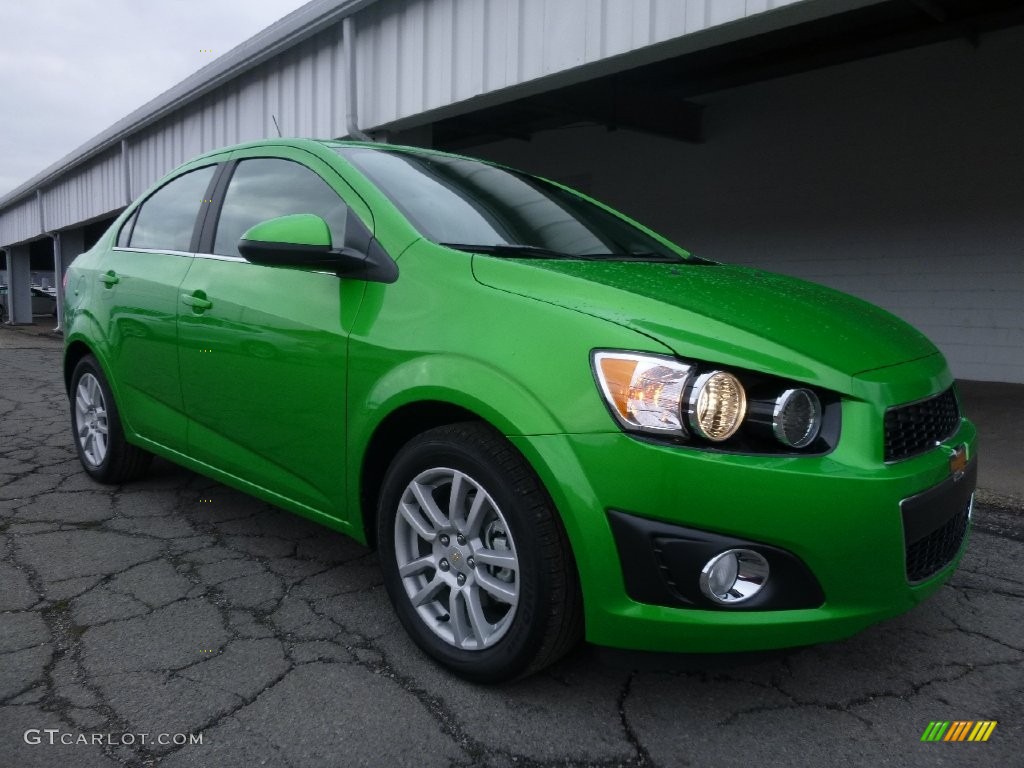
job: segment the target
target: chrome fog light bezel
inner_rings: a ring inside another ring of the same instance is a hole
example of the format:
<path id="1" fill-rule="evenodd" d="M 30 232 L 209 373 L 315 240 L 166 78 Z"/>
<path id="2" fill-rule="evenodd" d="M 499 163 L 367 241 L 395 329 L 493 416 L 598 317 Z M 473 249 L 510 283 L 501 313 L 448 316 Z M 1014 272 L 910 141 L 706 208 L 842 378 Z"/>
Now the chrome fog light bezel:
<path id="1" fill-rule="evenodd" d="M 770 575 L 770 567 L 766 558 L 754 550 L 733 548 L 719 553 L 706 562 L 700 573 L 700 590 L 703 595 L 716 604 L 730 606 L 744 603 L 759 594 L 766 584 Z M 729 579 L 731 583 L 724 590 L 718 582 L 721 575 L 720 569 L 735 566 L 735 575 Z"/>

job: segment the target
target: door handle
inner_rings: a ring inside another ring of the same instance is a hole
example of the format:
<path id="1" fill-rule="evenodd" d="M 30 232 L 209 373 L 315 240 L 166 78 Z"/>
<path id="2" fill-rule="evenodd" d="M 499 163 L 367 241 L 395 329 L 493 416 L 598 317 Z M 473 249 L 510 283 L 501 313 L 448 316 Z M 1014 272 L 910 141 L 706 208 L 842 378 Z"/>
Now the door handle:
<path id="1" fill-rule="evenodd" d="M 120 279 L 113 270 L 108 270 L 107 272 L 99 276 L 98 280 L 103 283 L 107 288 L 111 288 L 116 284 L 120 282 Z"/>
<path id="2" fill-rule="evenodd" d="M 212 307 L 212 301 L 208 300 L 202 291 L 197 291 L 192 294 L 182 294 L 181 299 L 183 303 L 191 307 L 196 311 L 200 312 Z"/>

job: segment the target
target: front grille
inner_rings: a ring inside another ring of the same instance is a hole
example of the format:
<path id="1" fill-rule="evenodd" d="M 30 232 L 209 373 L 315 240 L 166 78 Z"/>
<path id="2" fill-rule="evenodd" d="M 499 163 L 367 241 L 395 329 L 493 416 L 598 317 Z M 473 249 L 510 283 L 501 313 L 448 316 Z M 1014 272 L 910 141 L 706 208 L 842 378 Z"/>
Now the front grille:
<path id="1" fill-rule="evenodd" d="M 914 583 L 925 580 L 948 564 L 960 549 L 968 527 L 970 504 L 952 517 L 942 526 L 906 548 L 906 569 L 908 582 Z"/>
<path id="2" fill-rule="evenodd" d="M 924 452 L 951 436 L 957 429 L 960 418 L 959 407 L 952 387 L 944 392 L 929 399 L 889 409 L 885 416 L 885 461 L 890 462 L 902 460 Z"/>

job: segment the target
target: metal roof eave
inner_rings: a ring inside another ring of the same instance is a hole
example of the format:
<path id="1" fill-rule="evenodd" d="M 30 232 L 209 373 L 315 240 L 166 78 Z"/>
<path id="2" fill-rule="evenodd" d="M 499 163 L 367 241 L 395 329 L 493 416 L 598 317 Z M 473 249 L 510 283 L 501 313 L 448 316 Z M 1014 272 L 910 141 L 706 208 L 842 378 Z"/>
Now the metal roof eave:
<path id="1" fill-rule="evenodd" d="M 60 174 L 118 145 L 124 139 L 220 86 L 235 77 L 253 68 L 348 16 L 376 2 L 376 0 L 312 0 L 263 30 L 137 109 L 13 190 L 0 198 L 0 211 L 27 197 Z"/>

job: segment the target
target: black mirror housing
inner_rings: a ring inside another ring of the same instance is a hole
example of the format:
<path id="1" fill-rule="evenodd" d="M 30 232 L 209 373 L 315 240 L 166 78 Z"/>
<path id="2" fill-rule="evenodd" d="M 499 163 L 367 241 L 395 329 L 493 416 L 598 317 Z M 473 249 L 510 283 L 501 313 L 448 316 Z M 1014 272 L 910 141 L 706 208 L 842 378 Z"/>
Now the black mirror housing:
<path id="1" fill-rule="evenodd" d="M 398 279 L 398 267 L 358 216 L 350 209 L 347 214 L 345 245 L 341 248 L 332 247 L 329 229 L 322 218 L 309 214 L 297 214 L 263 222 L 247 231 L 238 244 L 239 251 L 246 260 L 257 264 L 331 271 L 339 276 L 376 282 L 393 283 Z"/>

